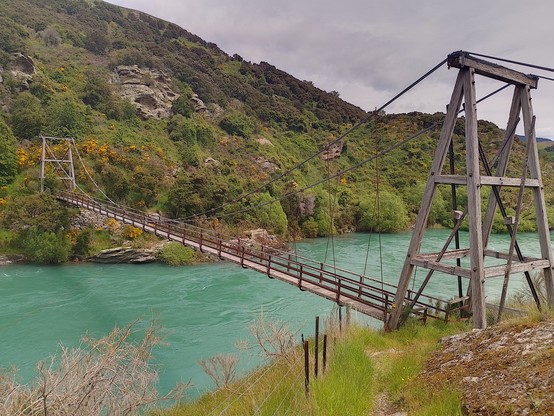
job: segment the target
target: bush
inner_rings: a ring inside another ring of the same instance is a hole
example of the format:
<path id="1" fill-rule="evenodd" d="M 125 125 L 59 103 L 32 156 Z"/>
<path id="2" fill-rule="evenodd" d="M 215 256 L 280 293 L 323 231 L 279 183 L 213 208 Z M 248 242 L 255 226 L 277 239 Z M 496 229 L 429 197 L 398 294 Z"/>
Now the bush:
<path id="1" fill-rule="evenodd" d="M 58 264 L 66 262 L 68 260 L 71 249 L 71 245 L 68 239 L 60 232 L 56 233 L 52 232 L 41 232 L 35 229 L 27 233 L 26 237 L 23 241 L 23 250 L 26 257 L 33 262 L 43 264 Z"/>
<path id="2" fill-rule="evenodd" d="M 0 187 L 8 185 L 13 181 L 17 172 L 17 162 L 16 149 L 17 145 L 16 140 L 11 131 L 4 121 L 0 117 Z"/>
<path id="3" fill-rule="evenodd" d="M 85 258 L 89 255 L 94 231 L 93 227 L 88 227 L 80 231 L 76 234 L 75 241 L 72 248 L 72 256 L 76 258 L 81 259 Z"/>
<path id="4" fill-rule="evenodd" d="M 191 248 L 175 242 L 171 242 L 173 243 L 166 244 L 161 251 L 158 256 L 161 261 L 167 264 L 174 266 L 189 265 L 194 263 L 197 259 L 196 252 Z"/>
<path id="5" fill-rule="evenodd" d="M 58 354 L 45 361 L 37 364 L 38 374 L 33 383 L 28 385 L 19 384 L 13 375 L 0 374 L 0 415 L 39 415 L 111 415 L 136 414 L 148 409 L 162 400 L 179 400 L 186 385 L 178 386 L 166 395 L 159 397 L 156 387 L 159 377 L 150 362 L 152 358 L 152 350 L 161 343 L 158 328 L 152 325 L 144 330 L 144 335 L 137 340 L 136 322 L 125 327 L 113 329 L 110 334 L 100 339 L 84 336 L 80 345 L 76 349 L 61 345 Z"/>
<path id="6" fill-rule="evenodd" d="M 245 138 L 249 138 L 256 130 L 256 120 L 238 111 L 234 111 L 223 118 L 219 124 L 222 129 L 229 134 L 239 136 Z"/>
<path id="7" fill-rule="evenodd" d="M 174 101 L 172 105 L 172 109 L 175 114 L 179 114 L 185 117 L 190 117 L 194 112 L 194 107 L 188 95 L 182 95 Z"/>
<path id="8" fill-rule="evenodd" d="M 37 137 L 40 134 L 46 123 L 46 118 L 39 99 L 28 92 L 24 92 L 19 95 L 12 105 L 9 122 L 15 135 L 22 139 L 29 139 Z"/>
<path id="9" fill-rule="evenodd" d="M 379 230 L 383 232 L 395 232 L 405 230 L 409 223 L 409 219 L 406 207 L 401 198 L 397 195 L 387 191 L 381 191 L 379 201 L 379 215 L 377 215 L 377 210 L 375 202 L 375 196 L 373 195 L 363 200 L 359 204 L 359 214 L 358 230 L 363 231 L 375 231 Z"/>

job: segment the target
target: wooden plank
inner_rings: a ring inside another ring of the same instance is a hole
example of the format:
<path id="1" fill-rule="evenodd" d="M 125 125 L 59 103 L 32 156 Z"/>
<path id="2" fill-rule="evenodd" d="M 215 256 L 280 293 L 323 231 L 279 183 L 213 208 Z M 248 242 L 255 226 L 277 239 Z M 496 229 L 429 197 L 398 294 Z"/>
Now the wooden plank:
<path id="1" fill-rule="evenodd" d="M 521 187 L 521 179 L 519 178 L 504 177 L 498 176 L 485 176 L 481 175 L 481 185 L 493 186 Z M 438 175 L 435 179 L 435 183 L 440 184 L 444 184 L 467 185 L 467 177 L 462 175 Z M 540 187 L 540 182 L 536 179 L 527 178 L 525 181 L 525 187 L 533 188 L 534 187 Z"/>
<path id="2" fill-rule="evenodd" d="M 455 67 L 460 69 L 465 68 L 473 68 L 475 72 L 480 75 L 508 83 L 513 84 L 528 86 L 531 88 L 537 88 L 538 82 L 538 77 L 533 75 L 527 75 L 523 73 L 471 56 L 468 52 L 459 51 L 453 53 L 448 56 L 448 66 Z"/>
<path id="3" fill-rule="evenodd" d="M 465 185 L 467 184 L 467 180 L 466 176 L 462 175 L 436 175 L 435 178 L 435 183 L 438 184 L 446 184 Z"/>
<path id="4" fill-rule="evenodd" d="M 507 260 L 509 259 L 509 254 L 507 253 L 497 251 L 488 249 L 484 249 L 484 256 L 489 257 Z M 527 256 L 523 258 L 523 261 L 535 260 L 539 260 L 541 259 L 528 257 Z M 512 260 L 515 261 L 520 261 L 519 257 L 517 255 L 513 255 Z"/>

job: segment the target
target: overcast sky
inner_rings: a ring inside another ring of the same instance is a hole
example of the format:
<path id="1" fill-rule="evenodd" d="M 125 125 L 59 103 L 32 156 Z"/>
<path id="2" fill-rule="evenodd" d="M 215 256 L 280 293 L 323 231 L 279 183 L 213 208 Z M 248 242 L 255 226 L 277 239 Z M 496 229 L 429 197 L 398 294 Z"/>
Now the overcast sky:
<path id="1" fill-rule="evenodd" d="M 228 54 L 239 54 L 246 60 L 256 63 L 266 61 L 302 80 L 310 80 L 318 87 L 327 91 L 338 91 L 343 99 L 368 111 L 379 107 L 455 50 L 465 50 L 554 68 L 554 0 L 467 0 L 459 2 L 442 0 L 110 0 L 111 3 L 142 11 L 177 24 L 207 41 L 215 43 Z M 390 112 L 424 111 L 432 113 L 445 110 L 454 86 L 456 71 L 445 66 L 385 111 Z M 532 92 L 534 109 L 537 116 L 536 128 L 538 136 L 554 138 L 554 81 L 540 80 L 538 89 Z M 505 129 L 512 93 L 511 89 L 478 106 L 478 117 L 492 121 Z M 476 85 L 479 98 L 502 85 L 479 78 Z M 539 74 L 554 78 L 554 74 L 529 68 L 513 67 L 523 72 Z"/>

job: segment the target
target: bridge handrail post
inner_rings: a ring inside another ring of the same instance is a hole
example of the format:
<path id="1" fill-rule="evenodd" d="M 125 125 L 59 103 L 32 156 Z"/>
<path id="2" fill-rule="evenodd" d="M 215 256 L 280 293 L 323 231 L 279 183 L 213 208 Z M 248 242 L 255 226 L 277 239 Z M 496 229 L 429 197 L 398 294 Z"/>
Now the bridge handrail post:
<path id="1" fill-rule="evenodd" d="M 322 261 L 320 264 L 320 276 L 319 283 L 321 284 L 323 276 L 324 264 Z"/>
<path id="2" fill-rule="evenodd" d="M 218 232 L 217 236 L 218 246 L 218 257 L 221 261 L 222 257 L 221 255 L 222 251 L 222 240 Z"/>
<path id="3" fill-rule="evenodd" d="M 245 252 L 245 248 L 243 245 L 239 247 L 241 247 L 241 256 L 240 263 L 241 267 L 245 268 L 244 263 Z"/>
<path id="4" fill-rule="evenodd" d="M 267 272 L 266 272 L 268 277 L 271 278 L 271 255 L 268 255 L 267 260 Z"/>
<path id="5" fill-rule="evenodd" d="M 339 277 L 337 281 L 338 285 L 337 284 L 338 291 L 337 289 L 336 303 L 340 305 L 341 288 L 342 284 L 342 279 L 340 278 Z"/>
<path id="6" fill-rule="evenodd" d="M 300 264 L 299 272 L 298 285 L 297 283 L 298 288 L 302 290 L 302 286 L 303 272 L 303 264 Z"/>
<path id="7" fill-rule="evenodd" d="M 202 254 L 203 252 L 203 230 L 201 229 L 200 233 L 199 250 Z"/>

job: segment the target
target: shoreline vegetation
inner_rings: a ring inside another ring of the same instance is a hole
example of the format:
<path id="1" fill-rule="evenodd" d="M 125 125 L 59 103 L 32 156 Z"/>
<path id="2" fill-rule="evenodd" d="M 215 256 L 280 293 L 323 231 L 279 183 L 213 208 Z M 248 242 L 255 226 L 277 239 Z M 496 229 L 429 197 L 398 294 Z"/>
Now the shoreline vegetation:
<path id="1" fill-rule="evenodd" d="M 473 331 L 465 320 L 447 323 L 434 320 L 425 324 L 411 319 L 398 331 L 387 333 L 357 324 L 340 325 L 334 316 L 322 323 L 321 331 L 328 339 L 325 369 L 322 365 L 322 336 L 319 345 L 319 373 L 315 377 L 315 339 L 309 337 L 309 390 L 307 394 L 303 350 L 298 344 L 298 335 L 279 322 L 265 322 L 261 316 L 251 328 L 252 340 L 238 347 L 254 349 L 267 359 L 266 364 L 236 379 L 237 358 L 232 355 L 219 355 L 198 363 L 214 381 L 214 389 L 193 400 L 186 400 L 190 383 L 179 386 L 161 398 L 156 392 L 156 373 L 149 363 L 153 347 L 163 341 L 163 331 L 154 323 L 135 322 L 124 328 L 116 328 L 107 336 L 99 339 L 85 338 L 78 349 L 61 348 L 60 355 L 38 365 L 38 376 L 32 384 L 22 385 L 15 382 L 15 374 L 3 372 L 0 376 L 0 409 L 10 415 L 41 408 L 50 412 L 65 411 L 92 414 L 108 410 L 155 416 L 244 415 L 249 414 L 334 416 L 339 414 L 388 416 L 393 415 L 445 415 L 486 414 L 503 415 L 516 414 L 543 415 L 553 411 L 554 381 L 553 353 L 554 349 L 554 313 L 531 311 L 526 317 L 512 318 L 483 330 Z M 168 400 L 171 406 L 160 408 L 160 402 Z M 112 382 L 106 383 L 106 374 L 112 374 Z M 526 396 L 515 386 L 525 386 Z M 73 383 L 84 376 L 86 383 Z M 487 389 L 486 397 L 480 393 Z"/>

